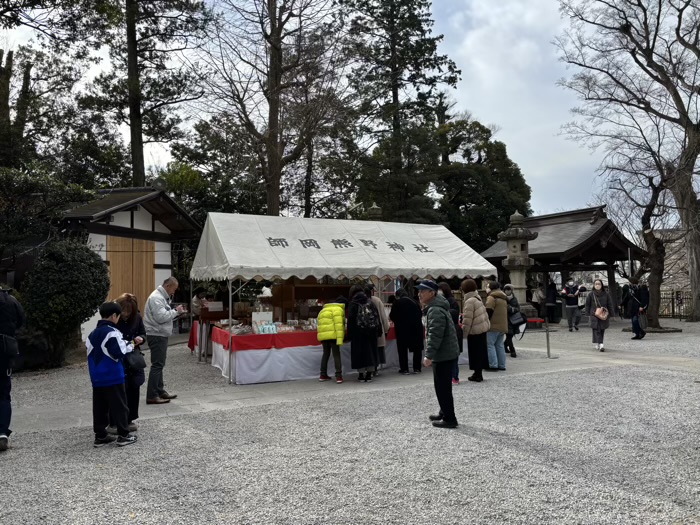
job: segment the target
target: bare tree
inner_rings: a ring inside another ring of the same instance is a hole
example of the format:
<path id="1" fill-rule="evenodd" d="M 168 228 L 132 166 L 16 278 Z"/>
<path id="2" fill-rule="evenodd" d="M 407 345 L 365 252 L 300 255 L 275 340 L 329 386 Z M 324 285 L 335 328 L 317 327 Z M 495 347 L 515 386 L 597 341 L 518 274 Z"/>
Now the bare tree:
<path id="1" fill-rule="evenodd" d="M 693 317 L 700 320 L 700 208 L 692 180 L 700 152 L 700 118 L 698 110 L 700 91 L 700 7 L 695 0 L 560 0 L 562 14 L 570 18 L 570 28 L 555 42 L 561 53 L 562 60 L 577 70 L 570 78 L 562 80 L 561 84 L 577 93 L 584 104 L 575 110 L 580 120 L 573 127 L 589 139 L 594 147 L 609 145 L 604 139 L 621 131 L 626 140 L 642 132 L 643 136 L 658 152 L 658 159 L 652 159 L 655 176 L 659 175 L 660 192 L 667 189 L 672 193 L 682 226 L 685 231 L 691 288 L 693 295 Z M 647 132 L 655 126 L 660 131 L 651 141 L 653 134 Z"/>
<path id="2" fill-rule="evenodd" d="M 623 107 L 619 111 L 598 118 L 607 125 L 591 129 L 572 124 L 566 128 L 572 136 L 595 141 L 596 146 L 606 151 L 606 156 L 600 170 L 603 177 L 607 178 L 608 190 L 605 196 L 613 199 L 612 212 L 628 231 L 628 235 L 635 240 L 647 251 L 647 256 L 635 273 L 626 277 L 637 280 L 647 272 L 650 297 L 650 302 L 648 310 L 650 326 L 659 327 L 658 315 L 660 306 L 661 289 L 666 261 L 666 243 L 673 240 L 667 234 L 672 224 L 677 224 L 678 216 L 667 189 L 674 172 L 667 159 L 667 155 L 675 150 L 674 128 L 661 119 L 644 114 L 639 115 Z"/>
<path id="3" fill-rule="evenodd" d="M 339 51 L 337 28 L 329 27 L 335 7 L 332 0 L 220 0 L 216 6 L 218 20 L 212 30 L 210 45 L 198 56 L 199 64 L 208 68 L 208 74 L 202 78 L 210 97 L 207 101 L 210 112 L 227 112 L 235 116 L 252 139 L 266 186 L 268 215 L 278 215 L 280 211 L 280 194 L 281 180 L 285 167 L 298 160 L 306 151 L 309 156 L 309 145 L 328 112 L 328 94 L 338 81 L 337 63 L 333 58 Z M 291 92 L 304 94 L 302 104 L 292 96 Z M 317 35 L 313 40 L 306 37 L 312 34 Z M 314 82 L 314 88 L 310 89 L 308 82 Z"/>

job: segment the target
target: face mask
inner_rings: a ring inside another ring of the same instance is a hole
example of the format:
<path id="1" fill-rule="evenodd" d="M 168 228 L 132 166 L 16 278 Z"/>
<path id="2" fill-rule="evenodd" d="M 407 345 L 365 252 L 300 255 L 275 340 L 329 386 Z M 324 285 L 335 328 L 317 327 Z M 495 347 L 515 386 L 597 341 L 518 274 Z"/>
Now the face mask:
<path id="1" fill-rule="evenodd" d="M 573 286 L 574 284 L 574 282 L 572 281 L 568 281 L 567 284 L 569 286 Z"/>

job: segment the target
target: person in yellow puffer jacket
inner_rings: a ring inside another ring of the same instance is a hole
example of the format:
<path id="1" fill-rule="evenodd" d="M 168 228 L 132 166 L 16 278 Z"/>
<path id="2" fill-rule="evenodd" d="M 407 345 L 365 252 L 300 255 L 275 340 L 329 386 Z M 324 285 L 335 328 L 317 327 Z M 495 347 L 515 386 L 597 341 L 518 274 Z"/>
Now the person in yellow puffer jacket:
<path id="1" fill-rule="evenodd" d="M 335 365 L 335 373 L 336 383 L 343 383 L 342 370 L 342 364 L 340 352 L 340 347 L 343 343 L 345 335 L 345 307 L 347 300 L 342 296 L 334 301 L 326 304 L 318 315 L 317 322 L 318 340 L 322 342 L 323 348 L 323 353 L 319 380 L 323 382 L 331 379 L 327 374 L 327 368 L 330 354 L 332 351 Z"/>

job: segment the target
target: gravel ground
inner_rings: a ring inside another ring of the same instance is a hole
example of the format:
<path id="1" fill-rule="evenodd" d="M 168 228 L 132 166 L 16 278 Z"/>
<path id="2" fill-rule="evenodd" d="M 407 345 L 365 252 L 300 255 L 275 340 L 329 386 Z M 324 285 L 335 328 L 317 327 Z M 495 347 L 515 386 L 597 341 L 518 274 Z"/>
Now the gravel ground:
<path id="1" fill-rule="evenodd" d="M 682 333 L 650 333 L 642 340 L 630 340 L 634 333 L 628 332 L 622 332 L 622 328 L 629 328 L 632 323 L 628 320 L 613 320 L 605 334 L 605 345 L 607 351 L 616 350 L 640 352 L 659 355 L 700 358 L 700 323 L 692 323 L 669 319 L 661 319 L 661 326 L 667 328 L 682 328 Z M 579 332 L 569 332 L 565 320 L 559 325 L 554 327 L 555 332 L 550 333 L 550 343 L 553 348 L 565 351 L 573 347 L 593 348 L 591 330 L 588 326 L 581 324 Z M 529 347 L 539 346 L 545 349 L 545 330 L 528 330 L 522 340 L 522 345 Z"/>
<path id="2" fill-rule="evenodd" d="M 700 325 L 666 322 L 684 329 L 682 334 L 649 335 L 642 341 L 630 341 L 622 323 L 614 323 L 606 338 L 609 354 L 593 352 L 588 328 L 570 334 L 566 328 L 550 334 L 558 361 L 543 360 L 543 334 L 528 331 L 517 360 L 509 360 L 507 373 L 488 374 L 480 385 L 465 382 L 454 389 L 460 427 L 455 430 L 433 429 L 426 416 L 438 409 L 428 377 L 378 379 L 368 391 L 357 384 L 323 385 L 301 382 L 245 387 L 228 386 L 217 369 L 197 363 L 182 344 L 171 348 L 165 372 L 166 386 L 176 392 L 219 389 L 261 396 L 259 406 L 233 404 L 227 409 L 141 420 L 138 443 L 120 450 L 115 447 L 92 448 L 93 435 L 89 427 L 18 434 L 0 460 L 5 485 L 0 512 L 0 523 L 7 524 L 240 524 L 478 524 L 700 524 L 700 442 L 700 366 L 691 361 L 669 364 L 653 356 L 700 357 L 697 341 Z M 46 372 L 20 374 L 13 382 L 13 405 L 19 412 L 85 402 L 92 395 L 85 365 Z M 289 397 L 280 402 L 279 387 L 289 388 Z"/>

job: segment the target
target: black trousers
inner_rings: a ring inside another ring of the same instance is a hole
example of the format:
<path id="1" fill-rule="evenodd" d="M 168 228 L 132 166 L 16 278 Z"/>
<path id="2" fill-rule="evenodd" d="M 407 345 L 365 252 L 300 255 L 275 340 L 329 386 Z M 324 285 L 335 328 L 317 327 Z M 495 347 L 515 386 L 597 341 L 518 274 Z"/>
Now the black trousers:
<path id="1" fill-rule="evenodd" d="M 397 349 L 399 360 L 399 367 L 401 371 L 409 371 L 408 361 L 409 345 L 402 342 L 400 345 L 397 340 Z M 414 371 L 421 371 L 422 361 L 422 350 L 413 350 L 412 352 L 413 356 L 412 361 Z"/>
<path id="2" fill-rule="evenodd" d="M 505 339 L 505 347 L 506 353 L 511 353 L 516 351 L 515 346 L 514 348 L 513 338 L 514 334 L 507 333 Z"/>
<path id="3" fill-rule="evenodd" d="M 128 422 L 131 423 L 139 418 L 139 409 L 140 387 L 129 383 L 128 377 L 125 384 L 126 401 L 128 409 Z M 110 412 L 108 420 L 109 426 L 116 426 Z"/>
<path id="4" fill-rule="evenodd" d="M 128 427 L 128 417 L 129 415 L 126 397 L 125 386 L 122 382 L 122 384 L 105 387 L 93 387 L 93 425 L 94 431 L 97 437 L 103 437 L 107 435 L 106 429 L 111 415 L 112 424 L 116 426 L 118 435 L 124 437 L 129 434 Z"/>
<path id="5" fill-rule="evenodd" d="M 440 408 L 440 413 L 443 417 L 443 420 L 447 422 L 457 422 L 454 410 L 454 402 L 452 394 L 452 375 L 453 369 L 458 359 L 451 359 L 453 360 L 432 363 L 434 379 L 434 386 L 436 395 Z"/>

